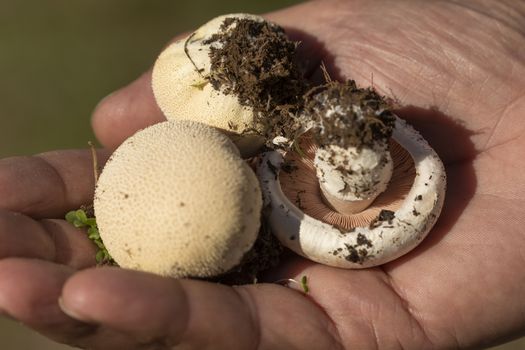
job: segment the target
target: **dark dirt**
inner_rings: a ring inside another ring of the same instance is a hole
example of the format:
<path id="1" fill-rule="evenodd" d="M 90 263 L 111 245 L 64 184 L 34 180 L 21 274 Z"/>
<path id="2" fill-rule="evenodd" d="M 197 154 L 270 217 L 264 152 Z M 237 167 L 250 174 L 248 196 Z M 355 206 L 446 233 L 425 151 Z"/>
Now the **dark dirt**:
<path id="1" fill-rule="evenodd" d="M 372 248 L 373 246 L 372 242 L 364 235 L 358 232 L 357 240 L 355 245 L 345 244 L 345 246 L 347 253 L 344 257 L 347 261 L 350 261 L 356 263 L 362 264 L 366 259 L 370 257 L 369 252 L 366 248 Z M 333 252 L 332 255 L 338 255 L 343 249 L 338 247 L 338 250 Z"/>
<path id="2" fill-rule="evenodd" d="M 210 52 L 211 66 L 210 74 L 207 78 L 216 90 L 237 96 L 241 105 L 253 108 L 257 118 L 257 124 L 263 126 L 266 131 L 264 135 L 269 142 L 276 136 L 286 136 L 292 135 L 296 127 L 296 116 L 300 108 L 302 97 L 309 87 L 295 60 L 295 54 L 298 43 L 290 41 L 282 28 L 272 23 L 243 19 L 227 18 L 221 28 L 221 33 L 213 35 L 205 44 L 211 44 L 218 43 L 217 47 L 211 46 Z"/>
<path id="3" fill-rule="evenodd" d="M 305 110 L 303 115 L 307 118 L 313 120 L 315 124 L 312 130 L 314 137 L 320 146 L 335 145 L 345 148 L 352 146 L 359 148 L 365 146 L 372 148 L 378 143 L 386 144 L 391 137 L 395 122 L 395 117 L 391 110 L 391 104 L 371 88 L 359 89 L 354 81 L 350 80 L 345 83 L 330 81 L 324 85 L 313 88 L 305 96 Z"/>
<path id="4" fill-rule="evenodd" d="M 344 258 L 348 261 L 361 264 L 365 261 L 368 256 L 368 250 L 364 249 L 360 249 L 355 246 L 354 246 L 347 244 L 345 246 L 347 250 L 348 253 Z"/>
<path id="5" fill-rule="evenodd" d="M 240 264 L 230 271 L 220 276 L 211 279 L 212 281 L 230 285 L 250 284 L 256 282 L 259 274 L 271 268 L 275 267 L 279 263 L 280 257 L 283 251 L 283 247 L 277 239 L 271 232 L 269 227 L 263 219 L 257 240 L 252 248 L 243 258 Z"/>
<path id="6" fill-rule="evenodd" d="M 87 217 L 95 217 L 94 209 L 94 205 L 91 203 L 92 204 L 85 205 L 81 205 L 80 209 L 84 211 L 85 212 Z"/>
<path id="7" fill-rule="evenodd" d="M 358 233 L 357 238 L 357 246 L 364 246 L 362 245 L 369 247 L 369 248 L 373 246 L 371 241 L 364 235 L 360 233 Z"/>
<path id="8" fill-rule="evenodd" d="M 393 219 L 395 218 L 395 212 L 388 210 L 381 210 L 380 214 L 379 212 L 378 220 L 381 221 L 388 221 L 389 224 L 391 224 Z"/>
<path id="9" fill-rule="evenodd" d="M 370 228 L 374 228 L 379 226 L 381 223 L 386 221 L 391 225 L 395 217 L 395 213 L 394 211 L 386 210 L 382 209 L 384 210 L 381 210 L 377 218 L 372 221 L 369 226 Z"/>

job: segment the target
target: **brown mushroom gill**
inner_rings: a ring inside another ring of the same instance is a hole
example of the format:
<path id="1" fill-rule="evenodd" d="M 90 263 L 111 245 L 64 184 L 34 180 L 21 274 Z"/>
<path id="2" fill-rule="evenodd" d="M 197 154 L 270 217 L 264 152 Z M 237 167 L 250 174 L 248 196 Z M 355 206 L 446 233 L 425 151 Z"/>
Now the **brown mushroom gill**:
<path id="1" fill-rule="evenodd" d="M 303 135 L 299 141 L 299 149 L 303 152 L 289 151 L 285 156 L 285 164 L 289 164 L 279 174 L 279 181 L 283 192 L 289 200 L 306 214 L 321 221 L 345 230 L 350 230 L 357 227 L 368 227 L 372 221 L 377 218 L 381 210 L 396 211 L 401 205 L 412 186 L 416 174 L 413 160 L 410 154 L 396 142 L 391 139 L 390 144 L 390 150 L 394 166 L 394 170 L 387 190 L 378 196 L 368 208 L 357 214 L 342 214 L 333 209 L 323 201 L 319 183 L 313 161 L 317 147 L 313 139 L 308 135 Z"/>

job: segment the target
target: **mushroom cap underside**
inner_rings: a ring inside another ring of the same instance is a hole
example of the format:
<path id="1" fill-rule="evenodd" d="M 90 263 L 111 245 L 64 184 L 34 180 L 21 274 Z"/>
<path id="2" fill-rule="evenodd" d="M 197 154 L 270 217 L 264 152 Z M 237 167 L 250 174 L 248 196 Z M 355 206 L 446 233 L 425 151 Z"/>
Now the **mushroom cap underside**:
<path id="1" fill-rule="evenodd" d="M 265 199 L 272 207 L 268 218 L 273 231 L 283 244 L 297 253 L 317 262 L 329 265 L 347 268 L 361 268 L 379 265 L 395 259 L 413 249 L 428 233 L 438 218 L 443 204 L 446 182 L 444 167 L 437 155 L 415 130 L 397 117 L 391 147 L 391 151 L 395 169 L 388 189 L 375 200 L 371 207 L 356 215 L 345 215 L 338 213 L 323 203 L 312 162 L 315 146 L 309 139 L 304 140 L 301 149 L 306 157 L 288 153 L 284 158 L 277 152 L 266 153 L 259 169 L 259 176 Z"/>

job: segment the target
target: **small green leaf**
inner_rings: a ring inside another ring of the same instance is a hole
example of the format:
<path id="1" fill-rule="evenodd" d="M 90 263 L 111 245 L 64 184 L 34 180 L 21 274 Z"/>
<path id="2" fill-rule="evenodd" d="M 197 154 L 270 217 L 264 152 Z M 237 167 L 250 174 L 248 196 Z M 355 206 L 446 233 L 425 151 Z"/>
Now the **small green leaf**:
<path id="1" fill-rule="evenodd" d="M 72 223 L 76 228 L 81 228 L 85 227 L 85 224 L 77 218 L 76 217 Z"/>
<path id="2" fill-rule="evenodd" d="M 304 292 L 304 293 L 308 294 L 309 293 L 308 280 L 306 275 L 303 275 L 301 279 L 301 286 Z"/>
<path id="3" fill-rule="evenodd" d="M 67 213 L 65 217 L 66 221 L 72 224 L 77 218 L 76 211 L 71 211 Z"/>
<path id="4" fill-rule="evenodd" d="M 91 232 L 88 231 L 88 237 L 89 239 L 94 241 L 96 240 L 100 240 L 100 236 L 98 232 L 98 231 L 95 230 Z"/>
<path id="5" fill-rule="evenodd" d="M 96 219 L 94 218 L 88 218 L 85 223 L 88 226 L 92 227 L 96 227 Z"/>
<path id="6" fill-rule="evenodd" d="M 99 264 L 104 261 L 105 257 L 105 252 L 101 250 L 99 251 L 98 251 L 95 257 L 96 260 Z"/>
<path id="7" fill-rule="evenodd" d="M 100 250 L 104 250 L 105 248 L 104 244 L 99 240 L 93 240 L 93 241 L 97 246 Z"/>
<path id="8" fill-rule="evenodd" d="M 86 214 L 84 210 L 80 209 L 76 211 L 76 213 L 78 220 L 85 224 L 87 223 L 88 219 Z"/>
<path id="9" fill-rule="evenodd" d="M 77 228 L 87 228 L 87 237 L 97 246 L 98 250 L 95 257 L 98 264 L 106 264 L 117 265 L 110 255 L 102 241 L 96 222 L 96 218 L 88 218 L 86 212 L 80 208 L 79 210 L 68 212 L 66 215 L 66 220 L 70 223 Z"/>

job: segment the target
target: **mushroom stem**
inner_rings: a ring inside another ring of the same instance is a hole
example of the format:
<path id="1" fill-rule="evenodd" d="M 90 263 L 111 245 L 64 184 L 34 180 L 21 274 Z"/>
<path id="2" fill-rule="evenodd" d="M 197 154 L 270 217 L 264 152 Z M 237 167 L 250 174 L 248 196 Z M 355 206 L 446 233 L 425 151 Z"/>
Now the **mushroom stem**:
<path id="1" fill-rule="evenodd" d="M 393 173 L 393 164 L 391 155 L 386 144 L 372 148 L 367 147 L 360 149 L 352 146 L 346 149 L 336 146 L 331 146 L 318 149 L 315 156 L 314 163 L 322 194 L 326 204 L 342 214 L 352 214 L 360 212 L 368 207 L 378 195 L 385 191 Z"/>
<path id="2" fill-rule="evenodd" d="M 329 206 L 343 214 L 353 214 L 361 211 L 368 207 L 378 195 L 385 191 L 392 176 L 393 168 L 392 158 L 389 151 L 389 142 L 394 124 L 394 118 L 388 104 L 374 90 L 358 88 L 353 80 L 346 83 L 330 82 L 320 90 L 314 90 L 305 96 L 305 110 L 301 118 L 303 123 L 309 127 L 318 147 L 314 160 L 314 164 L 324 199 Z"/>

